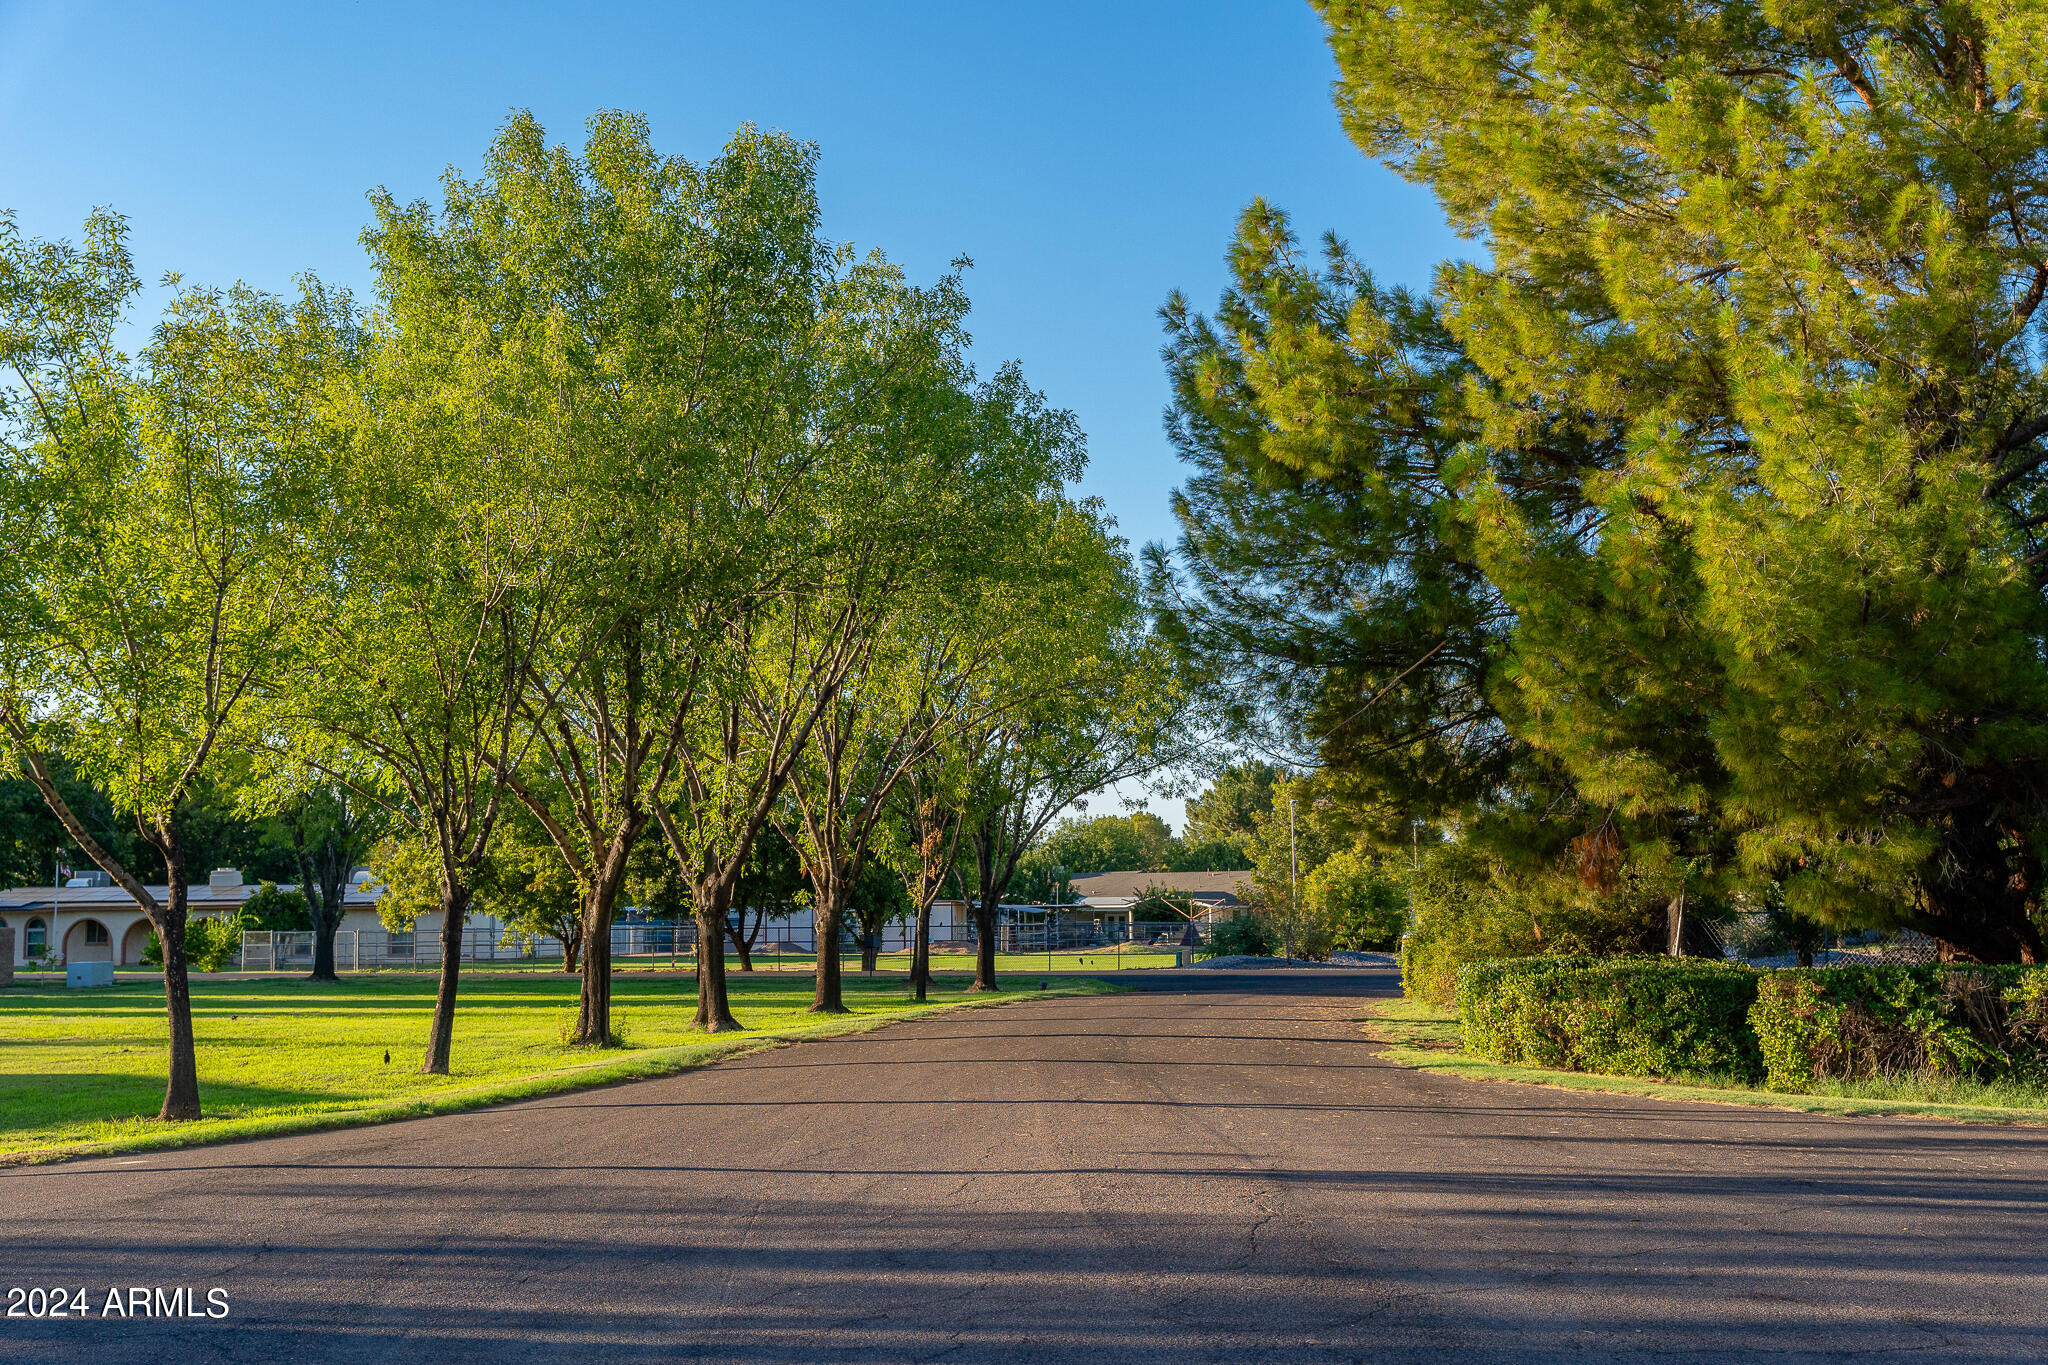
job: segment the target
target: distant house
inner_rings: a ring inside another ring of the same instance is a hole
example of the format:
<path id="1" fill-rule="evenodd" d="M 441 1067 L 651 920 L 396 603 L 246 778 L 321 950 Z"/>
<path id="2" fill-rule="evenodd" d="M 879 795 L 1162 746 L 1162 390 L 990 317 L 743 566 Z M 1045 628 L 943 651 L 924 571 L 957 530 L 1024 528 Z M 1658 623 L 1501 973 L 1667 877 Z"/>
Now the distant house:
<path id="1" fill-rule="evenodd" d="M 51 954 L 66 962 L 109 961 L 119 966 L 138 966 L 152 930 L 149 921 L 131 897 L 101 871 L 71 878 L 62 888 L 26 887 L 0 891 L 0 926 L 15 929 L 15 964 L 20 967 Z M 215 870 L 207 884 L 188 886 L 188 914 L 195 919 L 224 914 L 239 908 L 258 890 L 234 869 Z M 344 891 L 341 932 L 376 935 L 385 930 L 376 910 L 385 888 L 361 868 L 350 879 Z M 758 949 L 786 941 L 807 951 L 815 936 L 812 909 L 793 906 L 766 918 L 756 939 Z M 938 900 L 932 910 L 932 938 L 940 942 L 971 938 L 972 929 L 966 901 Z M 420 946 L 429 954 L 440 933 L 442 916 L 437 909 L 421 912 L 411 930 L 376 939 L 379 944 Z M 655 922 L 622 905 L 614 939 L 617 954 L 650 951 L 633 945 L 636 926 Z M 489 914 L 471 914 L 466 928 L 491 943 L 502 937 L 503 925 Z M 169 887 L 157 884 L 146 888 L 161 904 L 168 899 Z M 908 931 L 893 925 L 892 942 Z"/>
<path id="2" fill-rule="evenodd" d="M 101 871 L 71 878 L 63 887 L 22 887 L 0 892 L 0 925 L 15 929 L 15 959 L 17 967 L 51 954 L 65 962 L 108 961 L 120 966 L 138 966 L 152 927 L 131 896 Z M 194 919 L 224 914 L 241 907 L 259 888 L 245 882 L 239 870 L 223 869 L 212 873 L 207 883 L 187 886 L 188 914 Z M 380 929 L 376 909 L 383 887 L 359 874 L 345 889 L 343 930 Z M 422 914 L 415 932 L 423 936 L 439 934 L 439 912 Z M 474 916 L 469 923 L 479 929 L 496 928 L 496 921 L 487 916 Z M 169 887 L 159 884 L 145 888 L 162 903 L 168 900 Z"/>
<path id="3" fill-rule="evenodd" d="M 1251 870 L 1216 872 L 1165 872 L 1119 871 L 1072 877 L 1070 885 L 1085 907 L 1103 911 L 1129 911 L 1145 892 L 1164 890 L 1187 896 L 1205 920 L 1224 918 L 1250 902 Z"/>

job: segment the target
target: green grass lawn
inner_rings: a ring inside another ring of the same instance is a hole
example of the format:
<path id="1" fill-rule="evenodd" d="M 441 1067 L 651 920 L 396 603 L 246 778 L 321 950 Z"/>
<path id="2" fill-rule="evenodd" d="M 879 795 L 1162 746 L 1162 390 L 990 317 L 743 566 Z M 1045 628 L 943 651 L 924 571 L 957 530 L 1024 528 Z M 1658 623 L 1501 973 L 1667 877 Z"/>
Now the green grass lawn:
<path id="1" fill-rule="evenodd" d="M 1404 998 L 1376 1002 L 1363 1019 L 1369 1035 L 1388 1045 L 1383 1053 L 1389 1060 L 1418 1069 L 1476 1080 L 1516 1082 L 1664 1099 L 1714 1102 L 1843 1115 L 1904 1115 L 1999 1123 L 2048 1123 L 2048 1090 L 2023 1084 L 1934 1078 L 1820 1082 L 1811 1092 L 1792 1093 L 1766 1090 L 1730 1078 L 1688 1077 L 1678 1080 L 1623 1077 L 1496 1063 L 1464 1051 L 1457 1016 L 1424 1001 Z"/>
<path id="2" fill-rule="evenodd" d="M 160 982 L 122 979 L 110 988 L 76 991 L 34 984 L 0 991 L 0 1163 L 29 1153 L 134 1150 L 411 1116 L 677 1070 L 775 1042 L 855 1030 L 933 1009 L 1041 995 L 1095 994 L 1115 988 L 1090 980 L 1055 980 L 1041 993 L 1034 977 L 1009 978 L 1001 996 L 967 994 L 968 977 L 939 977 L 927 1006 L 916 1006 L 901 978 L 846 976 L 844 989 L 851 1016 L 824 1018 L 807 1014 L 813 982 L 797 973 L 736 975 L 731 980 L 732 1010 L 750 1032 L 711 1038 L 694 1030 L 695 984 L 689 973 L 623 975 L 613 981 L 614 1026 L 627 1046 L 598 1053 L 562 1044 L 578 1001 L 578 980 L 563 973 L 467 974 L 462 984 L 449 1077 L 419 1076 L 436 983 L 431 973 L 351 976 L 332 986 L 292 978 L 198 981 L 191 986 L 204 1119 L 175 1126 L 156 1122 L 164 1085 L 166 1023 Z"/>
<path id="3" fill-rule="evenodd" d="M 996 959 L 997 972 L 1025 974 L 1035 971 L 1088 971 L 1172 968 L 1178 962 L 1175 949 L 1126 948 L 1120 953 L 1113 948 L 1065 949 L 1052 954 L 1050 969 L 1046 953 L 999 954 Z M 753 960 L 758 974 L 810 974 L 816 959 L 811 955 L 756 953 Z M 662 972 L 688 968 L 691 958 L 686 951 L 673 966 L 668 956 L 616 957 L 613 965 L 615 974 Z M 506 973 L 562 974 L 560 961 L 527 962 L 511 960 L 476 964 L 475 970 Z M 972 953 L 934 953 L 934 973 L 971 973 L 975 967 Z M 911 953 L 890 951 L 877 958 L 879 971 L 902 976 L 910 970 Z M 149 968 L 116 968 L 116 981 L 152 979 L 157 973 Z M 18 980 L 63 984 L 63 972 L 23 974 Z M 429 969 L 425 966 L 398 966 L 381 968 L 365 967 L 362 971 L 413 974 Z M 843 956 L 843 970 L 851 977 L 859 974 L 859 954 L 851 951 Z M 727 950 L 727 970 L 740 978 L 738 956 Z"/>
<path id="4" fill-rule="evenodd" d="M 1113 948 L 1094 948 L 1086 950 L 1058 950 L 1051 955 L 1048 968 L 1048 954 L 997 954 L 995 967 L 999 973 L 1045 971 L 1140 969 L 1166 968 L 1176 965 L 1176 953 L 1145 948 L 1127 949 L 1120 954 Z M 754 961 L 757 971 L 773 974 L 779 970 L 810 972 L 814 964 L 814 957 L 790 955 L 779 958 L 772 954 L 755 954 Z M 972 953 L 934 953 L 932 958 L 934 973 L 972 972 L 975 964 Z M 889 952 L 878 955 L 877 965 L 880 972 L 901 974 L 909 971 L 913 956 L 907 952 Z M 844 955 L 844 970 L 850 975 L 859 974 L 860 959 L 857 951 Z M 728 969 L 736 969 L 737 957 L 729 954 Z"/>

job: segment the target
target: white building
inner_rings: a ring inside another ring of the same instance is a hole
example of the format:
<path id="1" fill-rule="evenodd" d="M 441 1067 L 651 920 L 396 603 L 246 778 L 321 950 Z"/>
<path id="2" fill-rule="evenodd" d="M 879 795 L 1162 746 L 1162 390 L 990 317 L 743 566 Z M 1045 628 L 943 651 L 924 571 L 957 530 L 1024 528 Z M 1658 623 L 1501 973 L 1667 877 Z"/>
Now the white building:
<path id="1" fill-rule="evenodd" d="M 135 901 L 102 871 L 72 878 L 64 887 L 22 887 L 0 892 L 0 925 L 15 930 L 15 962 L 18 968 L 49 954 L 64 962 L 109 961 L 118 966 L 138 966 L 153 927 Z M 195 920 L 239 909 L 259 888 L 245 882 L 239 870 L 226 869 L 213 872 L 207 884 L 187 887 L 188 913 Z M 344 894 L 343 930 L 381 930 L 375 907 L 382 887 L 365 879 L 352 879 Z M 441 916 L 438 911 L 421 915 L 413 933 L 423 942 L 439 936 Z M 487 916 L 474 916 L 468 923 L 478 931 L 494 931 L 498 922 Z M 168 899 L 169 887 L 159 884 L 145 888 L 162 904 Z M 294 884 L 280 884 L 282 889 L 294 889 Z"/>
<path id="2" fill-rule="evenodd" d="M 108 961 L 118 966 L 138 967 L 153 927 L 132 898 L 101 871 L 73 878 L 63 887 L 24 887 L 0 892 L 0 926 L 15 930 L 15 965 L 20 968 L 51 954 L 63 962 Z M 215 870 L 207 884 L 188 887 L 188 914 L 195 919 L 227 913 L 240 907 L 257 891 L 237 870 Z M 341 933 L 388 945 L 376 908 L 383 887 L 359 873 L 346 887 Z M 811 951 L 815 941 L 814 915 L 807 907 L 765 919 L 756 938 L 756 951 L 770 951 L 776 943 L 789 943 L 791 951 Z M 973 929 L 966 902 L 939 900 L 933 906 L 931 934 L 935 943 L 972 941 Z M 441 928 L 441 913 L 429 910 L 418 917 L 408 941 L 434 955 Z M 635 942 L 633 919 L 627 915 L 614 929 L 615 952 L 657 951 L 651 940 L 644 946 Z M 502 925 L 490 915 L 471 915 L 466 927 L 479 943 L 492 944 L 501 936 Z M 893 924 L 884 937 L 886 947 L 907 946 L 911 927 Z M 168 899 L 168 886 L 158 885 L 145 888 L 161 903 Z M 658 950 L 668 950 L 664 936 Z"/>

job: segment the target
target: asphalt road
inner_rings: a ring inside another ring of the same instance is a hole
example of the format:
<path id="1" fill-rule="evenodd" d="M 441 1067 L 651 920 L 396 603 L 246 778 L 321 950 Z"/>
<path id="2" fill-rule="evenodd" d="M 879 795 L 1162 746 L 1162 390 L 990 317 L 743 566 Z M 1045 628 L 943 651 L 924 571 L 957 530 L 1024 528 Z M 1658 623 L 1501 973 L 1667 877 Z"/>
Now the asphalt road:
<path id="1" fill-rule="evenodd" d="M 677 1077 L 452 1117 L 148 1157 L 0 1170 L 0 1286 L 87 1286 L 95 1315 L 56 1323 L 0 1318 L 0 1359 L 11 1361 L 992 1361 L 1390 1361 L 2048 1359 L 2048 1130 L 1830 1118 L 1456 1081 L 1378 1063 L 1356 1025 L 1362 995 L 1394 989 L 1385 973 L 1194 971 L 1147 976 L 1145 994 L 1019 1003 L 779 1050 Z M 100 1318 L 109 1286 L 224 1288 L 226 1319 Z"/>

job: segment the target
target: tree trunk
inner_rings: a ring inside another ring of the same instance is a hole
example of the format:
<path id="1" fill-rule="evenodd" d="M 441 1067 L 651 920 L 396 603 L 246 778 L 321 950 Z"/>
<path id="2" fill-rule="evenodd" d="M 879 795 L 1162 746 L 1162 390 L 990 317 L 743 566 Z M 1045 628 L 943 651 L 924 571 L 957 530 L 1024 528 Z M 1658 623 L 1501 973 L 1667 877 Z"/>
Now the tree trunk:
<path id="1" fill-rule="evenodd" d="M 851 1012 L 844 1006 L 841 979 L 840 935 L 842 907 L 835 903 L 836 892 L 819 887 L 816 920 L 816 960 L 814 1004 L 809 1008 L 813 1013 L 841 1014 Z"/>
<path id="2" fill-rule="evenodd" d="M 581 954 L 580 922 L 577 931 L 561 937 L 564 955 L 564 972 L 573 975 L 578 974 Z"/>
<path id="3" fill-rule="evenodd" d="M 1919 911 L 1907 923 L 1939 942 L 1944 961 L 2039 964 L 2048 958 L 2039 929 L 2030 916 L 2038 874 L 2028 830 L 2014 825 L 2002 814 L 2027 799 L 2010 778 L 1993 767 L 1983 766 L 1959 775 L 1954 788 L 1975 798 L 1948 815 L 1929 872 L 1919 880 Z"/>
<path id="4" fill-rule="evenodd" d="M 930 979 L 930 923 L 932 906 L 930 900 L 924 900 L 919 906 L 916 916 L 911 971 L 911 980 L 915 1001 L 925 1002 Z"/>
<path id="5" fill-rule="evenodd" d="M 76 845 L 129 894 L 155 927 L 164 955 L 165 998 L 169 1043 L 169 1063 L 166 1096 L 158 1118 L 173 1121 L 197 1120 L 201 1114 L 196 1072 L 196 1051 L 192 1029 L 185 933 L 188 912 L 186 865 L 174 823 L 141 830 L 166 861 L 169 906 L 159 904 L 132 874 L 108 853 L 77 816 L 56 785 L 43 754 L 34 747 L 17 717 L 7 716 L 6 733 L 15 743 L 28 777 Z"/>
<path id="6" fill-rule="evenodd" d="M 861 941 L 861 969 L 864 974 L 872 975 L 878 969 L 879 944 L 880 932 L 869 930 L 863 925 Z"/>
<path id="7" fill-rule="evenodd" d="M 159 846 L 167 865 L 169 904 L 154 916 L 163 951 L 166 1006 L 169 1041 L 169 1062 L 166 1095 L 158 1118 L 167 1121 L 192 1121 L 202 1117 L 196 1070 L 196 1049 L 192 1021 L 185 939 L 188 914 L 186 868 L 181 844 L 174 836 L 165 838 Z"/>
<path id="8" fill-rule="evenodd" d="M 332 921 L 324 914 L 316 912 L 314 918 L 314 950 L 312 971 L 308 979 L 315 982 L 339 982 L 335 961 L 335 943 L 339 922 Z"/>
<path id="9" fill-rule="evenodd" d="M 979 992 L 1000 991 L 995 970 L 996 947 L 997 905 L 984 885 L 982 897 L 974 907 L 973 914 L 977 932 L 977 943 L 975 979 L 969 990 Z"/>
<path id="10" fill-rule="evenodd" d="M 2005 888 L 1922 884 L 1921 893 L 1926 910 L 1908 921 L 1909 926 L 1938 941 L 1942 960 L 1991 964 L 2007 963 L 2040 964 L 2047 958 L 2039 931 L 2028 916 L 2025 903 Z"/>
<path id="11" fill-rule="evenodd" d="M 438 986 L 430 1035 L 420 1073 L 430 1075 L 449 1075 L 453 1023 L 459 977 L 462 937 L 470 902 L 470 890 L 468 884 L 444 879 L 442 901 L 441 960 Z"/>
<path id="12" fill-rule="evenodd" d="M 314 941 L 314 962 L 309 980 L 317 982 L 339 982 L 335 961 L 335 939 L 343 917 L 343 887 L 340 880 L 330 885 L 327 879 L 317 876 L 313 859 L 302 851 L 299 857 L 302 893 L 310 908 Z M 331 846 L 325 851 L 329 856 L 322 860 L 332 865 L 334 860 Z"/>
<path id="13" fill-rule="evenodd" d="M 743 932 L 741 927 L 745 922 L 747 911 L 743 908 L 738 917 L 738 923 L 721 922 L 725 935 L 730 941 L 740 961 L 741 971 L 751 973 L 754 969 L 751 958 L 752 948 L 762 920 L 757 915 L 752 932 Z"/>
<path id="14" fill-rule="evenodd" d="M 581 933 L 580 967 L 581 985 L 578 1016 L 571 1042 L 581 1046 L 608 1047 L 615 1043 L 616 1037 L 610 1022 L 611 943 L 609 905 L 599 906 L 597 888 L 587 894 Z"/>
<path id="15" fill-rule="evenodd" d="M 727 985 L 725 957 L 725 907 L 699 905 L 696 910 L 698 970 L 697 974 L 698 1000 L 695 1024 L 708 1033 L 739 1031 L 744 1028 L 731 1013 Z"/>
<path id="16" fill-rule="evenodd" d="M 623 882 L 626 864 L 625 854 L 638 828 L 614 841 L 613 850 L 587 894 L 582 925 L 581 994 L 577 1024 L 572 1042 L 582 1046 L 609 1047 L 618 1045 L 618 1038 L 610 1024 L 611 934 L 616 899 Z"/>

